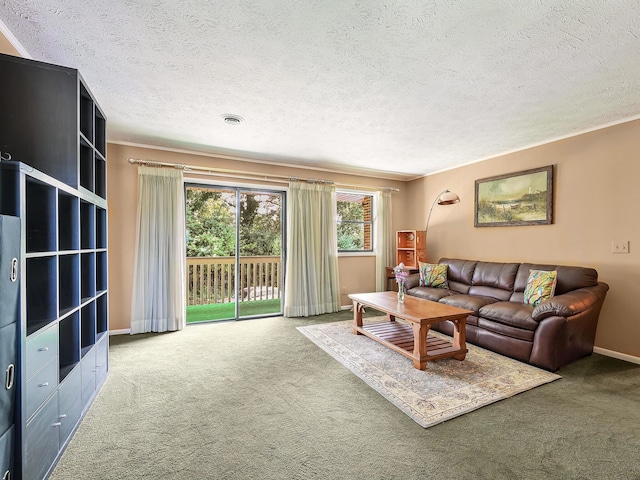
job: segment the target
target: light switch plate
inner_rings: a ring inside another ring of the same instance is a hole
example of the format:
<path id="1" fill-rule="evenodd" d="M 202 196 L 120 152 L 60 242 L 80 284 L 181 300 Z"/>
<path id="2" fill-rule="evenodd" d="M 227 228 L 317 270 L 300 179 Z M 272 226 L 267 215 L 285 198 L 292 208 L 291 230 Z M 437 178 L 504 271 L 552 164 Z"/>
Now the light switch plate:
<path id="1" fill-rule="evenodd" d="M 612 241 L 612 253 L 629 253 L 629 241 L 627 240 L 620 240 L 616 241 Z"/>

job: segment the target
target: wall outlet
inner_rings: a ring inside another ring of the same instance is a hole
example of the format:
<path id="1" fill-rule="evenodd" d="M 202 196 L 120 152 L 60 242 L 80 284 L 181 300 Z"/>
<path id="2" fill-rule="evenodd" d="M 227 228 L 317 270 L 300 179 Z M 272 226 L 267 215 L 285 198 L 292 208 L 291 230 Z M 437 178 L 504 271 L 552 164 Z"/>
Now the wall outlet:
<path id="1" fill-rule="evenodd" d="M 619 240 L 617 241 L 612 241 L 612 246 L 611 244 L 612 252 L 613 253 L 629 253 L 629 241 L 627 240 L 621 241 L 623 240 Z"/>

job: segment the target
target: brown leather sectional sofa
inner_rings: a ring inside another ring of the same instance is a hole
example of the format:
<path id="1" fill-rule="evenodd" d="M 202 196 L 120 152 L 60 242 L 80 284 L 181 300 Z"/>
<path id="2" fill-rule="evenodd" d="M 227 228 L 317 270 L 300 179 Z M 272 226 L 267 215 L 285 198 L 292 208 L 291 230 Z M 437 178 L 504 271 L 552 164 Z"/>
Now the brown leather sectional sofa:
<path id="1" fill-rule="evenodd" d="M 599 282 L 597 271 L 591 268 L 532 264 L 528 263 L 500 263 L 448 258 L 442 258 L 439 263 L 448 263 L 448 289 L 419 286 L 419 274 L 410 275 L 406 281 L 407 294 L 475 311 L 467 318 L 466 337 L 468 342 L 504 355 L 551 371 L 592 353 L 599 314 L 609 287 L 606 283 Z M 534 307 L 523 303 L 525 286 L 531 270 L 557 270 L 557 282 L 554 296 Z M 434 325 L 434 329 L 452 335 L 454 326 L 448 321 Z"/>

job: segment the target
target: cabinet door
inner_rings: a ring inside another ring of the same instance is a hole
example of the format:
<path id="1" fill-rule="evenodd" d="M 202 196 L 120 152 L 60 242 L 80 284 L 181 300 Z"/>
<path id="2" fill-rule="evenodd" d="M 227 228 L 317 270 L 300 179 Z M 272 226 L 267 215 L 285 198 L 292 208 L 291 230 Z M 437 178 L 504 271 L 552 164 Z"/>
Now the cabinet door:
<path id="1" fill-rule="evenodd" d="M 96 386 L 96 349 L 95 346 L 86 353 L 81 362 L 82 378 L 81 377 L 82 389 L 82 402 L 83 406 L 88 405 L 91 401 L 95 392 Z"/>
<path id="2" fill-rule="evenodd" d="M 60 446 L 64 445 L 79 421 L 83 410 L 81 384 L 81 371 L 80 367 L 76 367 L 65 379 L 60 385 L 58 390 L 59 404 L 59 421 L 61 422 L 60 431 Z"/>
<path id="3" fill-rule="evenodd" d="M 43 407 L 26 426 L 24 437 L 25 446 L 24 447 L 25 456 L 23 459 L 23 479 L 42 479 L 45 475 L 55 460 L 59 450 L 59 429 L 60 425 L 59 416 L 58 397 L 57 394 L 50 398 L 48 402 Z"/>
<path id="4" fill-rule="evenodd" d="M 16 368 L 17 322 L 0 328 L 0 374 L 1 378 L 0 393 L 0 434 L 7 430 L 14 422 L 14 416 Z"/>
<path id="5" fill-rule="evenodd" d="M 12 427 L 7 431 L 4 434 L 0 433 L 0 477 L 2 480 L 15 478 L 14 471 L 14 427 Z"/>
<path id="6" fill-rule="evenodd" d="M 0 216 L 0 328 L 15 322 L 18 318 L 19 306 L 19 274 L 18 270 L 20 251 L 20 221 L 18 217 L 4 216 Z"/>
<path id="7" fill-rule="evenodd" d="M 2 87 L 0 91 L 0 102 L 3 114 L 7 116 L 0 131 L 0 144 L 15 160 L 19 160 L 71 186 L 77 186 L 78 113 L 78 78 L 76 70 L 18 57 L 4 55 L 0 57 L 0 67 L 2 71 Z"/>

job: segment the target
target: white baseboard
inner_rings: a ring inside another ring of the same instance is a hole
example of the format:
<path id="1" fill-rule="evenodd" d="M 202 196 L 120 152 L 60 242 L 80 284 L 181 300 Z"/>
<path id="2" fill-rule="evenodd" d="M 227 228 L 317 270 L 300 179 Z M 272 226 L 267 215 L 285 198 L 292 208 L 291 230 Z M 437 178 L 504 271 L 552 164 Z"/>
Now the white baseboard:
<path id="1" fill-rule="evenodd" d="M 351 310 L 353 307 L 352 303 L 351 305 L 343 305 L 341 306 L 341 310 Z"/>
<path id="2" fill-rule="evenodd" d="M 594 347 L 594 353 L 596 353 L 625 361 L 636 364 L 640 364 L 640 357 L 637 357 L 630 355 L 614 351 L 598 347 Z"/>
<path id="3" fill-rule="evenodd" d="M 117 330 L 109 330 L 109 336 L 116 335 L 130 334 L 130 329 L 121 329 Z"/>

